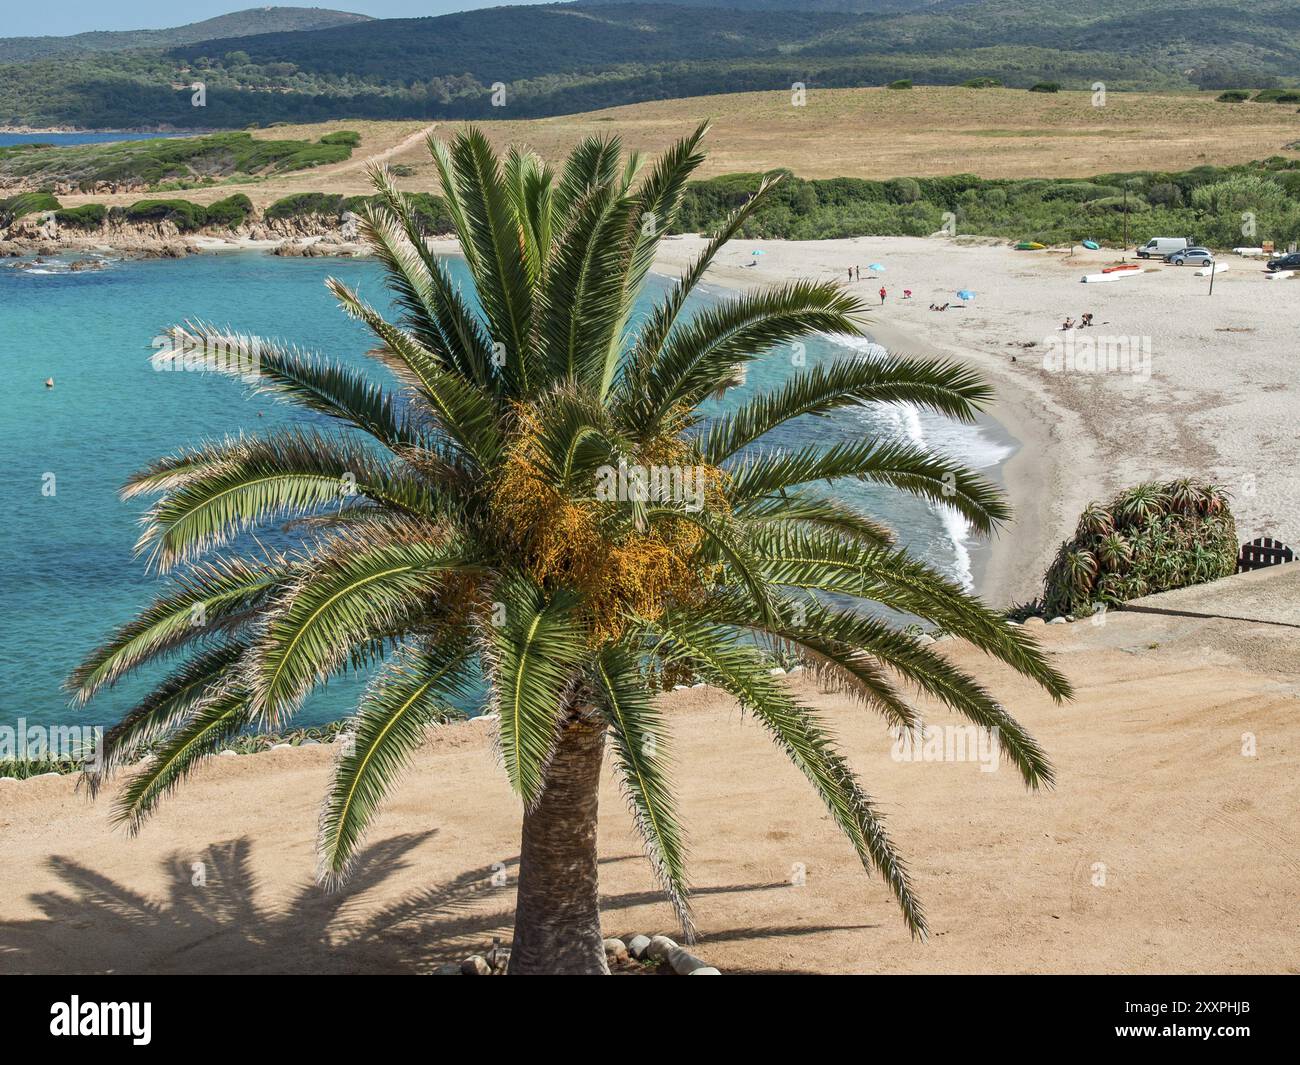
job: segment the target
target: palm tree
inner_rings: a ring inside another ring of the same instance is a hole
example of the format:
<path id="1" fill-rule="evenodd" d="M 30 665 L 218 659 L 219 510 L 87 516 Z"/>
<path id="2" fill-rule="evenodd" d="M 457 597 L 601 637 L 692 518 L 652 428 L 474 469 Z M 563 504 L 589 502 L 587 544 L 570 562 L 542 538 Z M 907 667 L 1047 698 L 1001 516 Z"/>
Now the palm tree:
<path id="1" fill-rule="evenodd" d="M 185 649 L 192 654 L 112 730 L 93 787 L 146 748 L 152 755 L 121 790 L 115 815 L 133 831 L 187 772 L 244 729 L 284 724 L 311 690 L 341 670 L 377 667 L 352 720 L 320 818 L 320 875 L 329 884 L 344 878 L 375 810 L 429 727 L 472 700 L 481 670 L 485 704 L 499 714 L 500 759 L 524 810 L 511 972 L 606 972 L 596 883 L 597 788 L 607 742 L 651 865 L 689 937 L 692 926 L 681 829 L 670 784 L 670 738 L 651 677 L 692 674 L 733 695 L 805 775 L 868 869 L 882 874 L 914 936 L 926 934 L 922 909 L 874 805 L 820 718 L 772 675 L 763 648 L 802 654 L 824 680 L 899 728 L 919 724 L 905 690 L 913 687 L 995 733 L 1028 787 L 1052 783 L 1045 754 L 988 691 L 932 650 L 877 616 L 844 604 L 862 600 L 930 620 L 1038 682 L 1059 701 L 1070 691 L 1030 637 L 894 544 L 888 529 L 811 485 L 847 476 L 881 483 L 954 507 L 984 532 L 1009 516 L 997 490 L 953 462 L 908 445 L 874 440 L 782 450 L 753 446 L 792 419 L 880 401 L 905 401 L 968 420 L 991 393 L 969 369 L 929 360 L 846 358 L 797 371 L 780 386 L 706 422 L 699 407 L 769 349 L 821 331 L 861 334 L 859 302 L 832 284 L 800 280 L 689 313 L 686 304 L 711 262 L 778 182 L 767 178 L 649 313 L 634 318 L 636 301 L 701 155 L 702 125 L 641 174 L 614 138 L 582 141 L 557 175 L 527 151 L 497 157 L 478 130 L 429 144 L 478 301 L 473 303 L 429 250 L 414 207 L 380 168 L 362 227 L 402 312 L 392 323 L 339 280 L 327 282 L 342 308 L 374 334 L 374 355 L 401 392 L 332 362 L 259 341 L 260 387 L 329 419 L 325 425 L 185 449 L 130 478 L 124 494 L 157 493 L 138 546 L 172 586 L 77 668 L 69 683 L 81 701 L 146 663 Z M 295 550 L 235 556 L 219 550 L 246 529 L 287 520 L 302 540 Z M 174 357 L 247 343 L 235 334 L 193 322 L 173 329 Z M 695 497 L 655 489 L 694 483 Z"/>

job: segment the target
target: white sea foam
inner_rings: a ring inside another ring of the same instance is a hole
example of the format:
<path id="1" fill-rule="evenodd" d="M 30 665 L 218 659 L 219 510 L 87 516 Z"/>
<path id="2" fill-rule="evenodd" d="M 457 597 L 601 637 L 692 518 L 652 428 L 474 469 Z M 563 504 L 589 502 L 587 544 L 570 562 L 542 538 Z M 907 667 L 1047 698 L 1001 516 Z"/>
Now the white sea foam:
<path id="1" fill-rule="evenodd" d="M 875 410 L 884 415 L 884 426 L 880 426 L 874 411 L 862 411 L 863 419 L 876 423 L 873 428 L 890 430 L 898 437 L 933 452 L 939 453 L 973 470 L 994 470 L 1012 454 L 1013 448 L 1007 443 L 997 440 L 978 424 L 965 424 L 908 403 L 878 403 Z M 973 588 L 974 582 L 970 547 L 972 540 L 970 525 L 955 508 L 944 504 L 927 504 L 936 517 L 951 548 L 950 573 L 967 589 Z M 836 334 L 826 338 L 834 343 L 859 353 L 867 359 L 881 359 L 889 354 L 885 347 L 867 338 Z"/>

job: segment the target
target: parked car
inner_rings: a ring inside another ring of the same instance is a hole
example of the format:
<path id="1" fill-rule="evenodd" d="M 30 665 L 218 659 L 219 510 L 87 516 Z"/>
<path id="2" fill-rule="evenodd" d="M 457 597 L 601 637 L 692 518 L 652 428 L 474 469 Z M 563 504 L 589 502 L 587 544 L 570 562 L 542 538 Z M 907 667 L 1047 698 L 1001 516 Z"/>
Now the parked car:
<path id="1" fill-rule="evenodd" d="M 1296 252 L 1283 255 L 1281 257 L 1269 260 L 1266 265 L 1266 269 L 1270 271 L 1300 269 L 1300 252 Z"/>
<path id="2" fill-rule="evenodd" d="M 1202 247 L 1191 247 L 1178 252 L 1167 257 L 1166 261 L 1178 266 L 1189 264 L 1202 266 L 1214 264 L 1214 255 L 1209 249 Z"/>
<path id="3" fill-rule="evenodd" d="M 1157 237 L 1151 239 L 1146 244 L 1136 248 L 1136 253 L 1139 258 L 1147 259 L 1152 257 L 1165 258 L 1187 248 L 1190 243 L 1186 238 Z"/>

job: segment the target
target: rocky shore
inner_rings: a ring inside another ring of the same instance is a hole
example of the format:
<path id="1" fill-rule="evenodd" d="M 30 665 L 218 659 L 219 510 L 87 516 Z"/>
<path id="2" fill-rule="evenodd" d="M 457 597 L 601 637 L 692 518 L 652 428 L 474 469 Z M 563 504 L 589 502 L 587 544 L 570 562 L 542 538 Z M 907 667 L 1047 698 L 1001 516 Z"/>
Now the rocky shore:
<path id="1" fill-rule="evenodd" d="M 139 223 L 108 221 L 94 228 L 60 225 L 55 211 L 27 215 L 5 230 L 0 228 L 0 259 L 60 256 L 87 253 L 112 253 L 133 259 L 180 258 L 206 252 L 262 250 L 275 255 L 292 257 L 361 256 L 368 252 L 359 240 L 357 215 L 346 213 L 340 218 L 314 215 L 288 219 L 257 219 L 235 228 L 211 227 L 184 233 L 171 221 Z"/>

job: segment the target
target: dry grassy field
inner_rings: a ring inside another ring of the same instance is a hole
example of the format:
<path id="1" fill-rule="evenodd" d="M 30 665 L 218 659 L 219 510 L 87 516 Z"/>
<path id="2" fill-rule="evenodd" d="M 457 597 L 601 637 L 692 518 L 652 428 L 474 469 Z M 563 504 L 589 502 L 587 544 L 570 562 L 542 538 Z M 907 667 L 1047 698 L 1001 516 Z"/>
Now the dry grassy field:
<path id="1" fill-rule="evenodd" d="M 645 103 L 555 118 L 481 123 L 496 144 L 527 143 L 549 159 L 560 159 L 583 135 L 618 133 L 630 148 L 653 154 L 706 117 L 715 121 L 702 176 L 787 167 L 806 178 L 936 176 L 965 172 L 987 177 L 1080 177 L 1121 170 L 1190 168 L 1200 164 L 1229 164 L 1289 153 L 1286 145 L 1300 142 L 1300 115 L 1287 105 L 1215 103 L 1214 94 L 1107 93 L 1104 106 L 1095 106 L 1091 92 L 1038 94 L 1017 90 L 920 87 L 905 92 L 880 89 L 810 90 L 803 107 L 792 106 L 789 93 L 744 93 Z M 240 186 L 259 205 L 299 191 L 367 192 L 363 162 L 373 156 L 414 170 L 400 182 L 411 190 L 431 189 L 434 180 L 421 132 L 451 133 L 462 123 L 344 121 L 278 128 L 257 132 L 257 137 L 313 139 L 336 128 L 354 129 L 362 134 L 362 146 L 350 162 Z M 202 203 L 230 194 L 230 187 L 184 194 Z"/>

